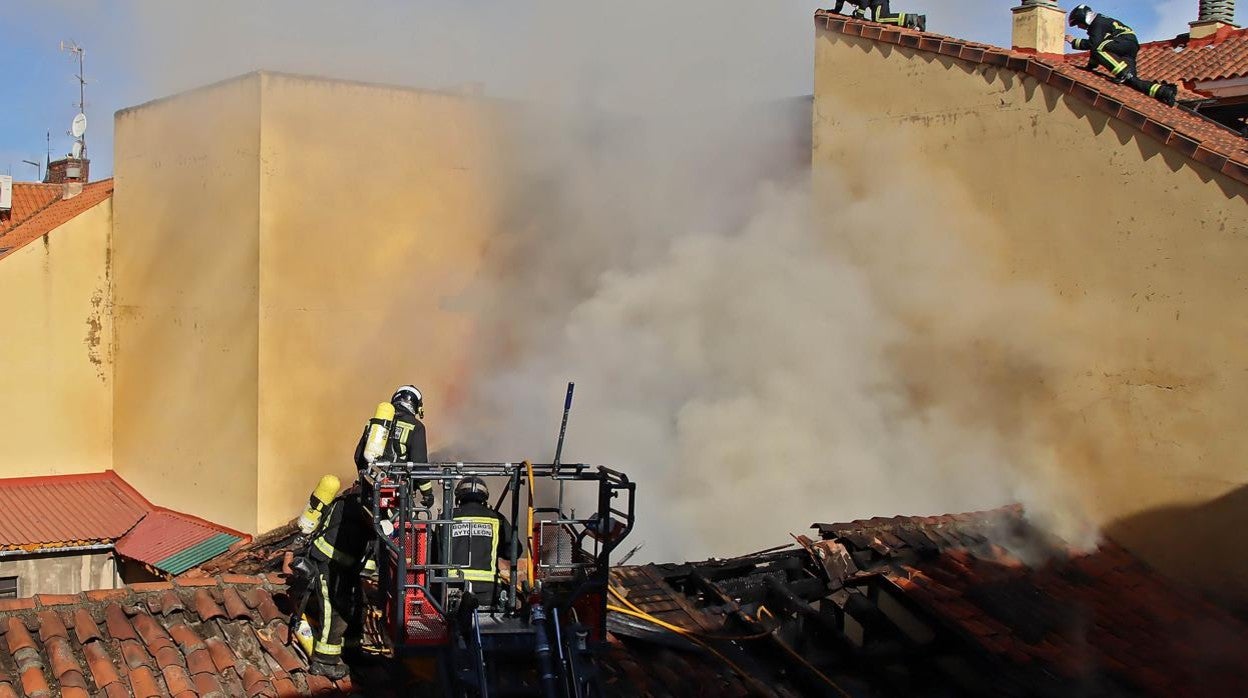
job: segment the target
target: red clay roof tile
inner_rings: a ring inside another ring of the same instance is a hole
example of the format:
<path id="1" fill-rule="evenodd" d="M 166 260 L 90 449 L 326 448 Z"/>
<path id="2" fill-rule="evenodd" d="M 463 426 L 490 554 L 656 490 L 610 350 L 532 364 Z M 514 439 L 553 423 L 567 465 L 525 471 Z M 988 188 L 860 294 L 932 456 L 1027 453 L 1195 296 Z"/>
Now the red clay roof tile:
<path id="1" fill-rule="evenodd" d="M 21 683 L 27 698 L 49 698 L 51 695 L 49 685 L 41 667 L 35 666 L 31 666 L 21 672 Z"/>
<path id="2" fill-rule="evenodd" d="M 233 653 L 227 644 L 216 638 L 208 638 L 205 643 L 210 654 L 213 662 L 219 672 L 224 673 L 235 666 L 235 659 Z"/>
<path id="3" fill-rule="evenodd" d="M 102 642 L 93 642 L 83 646 L 83 652 L 89 670 L 97 687 L 107 687 L 121 681 L 120 676 Z"/>
<path id="4" fill-rule="evenodd" d="M 186 656 L 187 665 L 189 673 L 193 676 L 204 673 L 215 673 L 217 670 L 207 649 L 207 646 L 201 643 L 201 648 L 187 651 Z"/>
<path id="5" fill-rule="evenodd" d="M 271 595 L 263 588 L 258 587 L 248 593 L 247 598 L 249 605 L 256 609 L 265 623 L 284 619 L 285 615 L 275 605 Z"/>
<path id="6" fill-rule="evenodd" d="M 58 682 L 64 685 L 77 685 L 71 678 L 67 678 L 67 674 L 78 674 L 78 680 L 85 688 L 85 683 L 82 679 L 83 669 L 78 662 L 71 646 L 65 638 L 57 637 L 51 642 L 45 642 L 45 647 L 49 660 L 49 667 L 53 676 L 58 677 Z"/>
<path id="7" fill-rule="evenodd" d="M 1232 78 L 1248 75 L 1248 29 L 1224 29 L 1213 36 L 1192 40 L 1185 34 L 1170 40 L 1142 43 L 1137 57 L 1137 66 L 1139 74 L 1150 79 L 1191 84 L 1197 81 L 1207 81 Z"/>
<path id="8" fill-rule="evenodd" d="M 127 598 L 129 594 L 129 590 L 122 588 L 117 589 L 104 589 L 90 590 L 83 593 L 88 601 L 97 602 L 101 602 L 123 600 Z"/>
<path id="9" fill-rule="evenodd" d="M 0 260 L 31 242 L 51 232 L 73 218 L 112 196 L 114 187 L 112 178 L 84 185 L 81 193 L 69 199 L 62 199 L 63 185 L 48 185 L 25 183 L 14 183 L 14 208 L 10 219 L 0 227 Z M 18 208 L 19 188 L 22 204 L 21 213 Z M 39 206 L 31 211 L 31 206 Z"/>
<path id="10" fill-rule="evenodd" d="M 216 602 L 213 598 L 209 590 L 201 588 L 194 591 L 194 604 L 196 612 L 202 619 L 209 620 L 226 617 L 225 613 Z"/>
<path id="11" fill-rule="evenodd" d="M 1077 679 L 1108 673 L 1114 682 L 1150 696 L 1186 696 L 1248 694 L 1248 676 L 1233 667 L 1248 665 L 1248 625 L 1167 580 L 1109 541 L 1092 553 L 1060 554 L 1063 548 L 1028 526 L 1017 508 L 958 518 L 953 525 L 927 517 L 899 517 L 850 523 L 817 525 L 822 534 L 851 549 L 862 569 L 881 574 L 898 592 L 959 635 L 1004 662 L 1029 665 L 1037 661 L 1061 676 Z M 864 538 L 876 539 L 889 531 L 910 542 L 917 532 L 940 531 L 941 546 L 920 551 L 908 543 L 884 553 L 862 544 Z M 988 541 L 993 540 L 1028 540 L 1028 549 L 1045 552 L 1036 566 L 1025 565 L 1013 552 Z M 977 539 L 981 541 L 965 545 L 956 541 Z M 861 556 L 867 551 L 876 557 L 870 561 Z"/>
<path id="12" fill-rule="evenodd" d="M 135 698 L 159 698 L 166 694 L 161 688 L 154 673 L 147 667 L 140 666 L 132 669 L 129 676 L 130 686 Z"/>
<path id="13" fill-rule="evenodd" d="M 11 209 L 7 218 L 0 220 L 0 235 L 26 221 L 36 213 L 62 198 L 65 188 L 59 184 L 47 184 L 31 182 L 14 182 L 12 190 Z"/>
<path id="14" fill-rule="evenodd" d="M 36 614 L 39 623 L 38 630 L 41 640 L 46 643 L 51 638 L 57 637 L 64 638 L 68 638 L 68 631 L 63 622 L 60 614 L 55 611 L 47 610 Z"/>
<path id="15" fill-rule="evenodd" d="M 185 669 L 178 664 L 169 664 L 162 669 L 162 674 L 167 686 L 169 694 L 176 695 L 186 692 L 194 692 L 194 685 L 192 680 Z"/>
<path id="16" fill-rule="evenodd" d="M 954 56 L 961 60 L 996 65 L 1028 74 L 1124 122 L 1179 152 L 1184 150 L 1168 142 L 1172 134 L 1179 133 L 1197 142 L 1202 150 L 1188 156 L 1190 162 L 1200 162 L 1241 183 L 1248 183 L 1248 140 L 1222 125 L 1180 107 L 1169 107 L 1124 85 L 1113 84 L 1104 74 L 1084 70 L 1076 66 L 1077 57 L 1011 51 L 935 34 L 906 30 L 884 33 L 872 38 L 866 35 L 863 28 L 874 24 L 821 10 L 815 13 L 816 24 L 834 32 L 881 42 L 913 47 L 917 50 Z M 961 50 L 968 47 L 985 50 L 980 54 Z M 906 37 L 919 37 L 917 45 Z M 951 51 L 954 46 L 960 47 L 957 52 Z M 1199 158 L 1202 151 L 1208 155 Z"/>
<path id="17" fill-rule="evenodd" d="M 35 648 L 36 644 L 23 623 L 18 617 L 9 617 L 6 621 L 6 639 L 10 653 L 15 655 L 23 649 L 28 649 Z"/>
<path id="18" fill-rule="evenodd" d="M 153 660 L 146 648 L 141 642 L 134 640 L 124 640 L 120 642 L 120 649 L 121 657 L 126 667 L 133 669 L 142 666 L 147 666 L 151 668 Z"/>
<path id="19" fill-rule="evenodd" d="M 251 611 L 241 597 L 236 589 L 232 587 L 225 587 L 222 592 L 222 596 L 225 610 L 228 617 L 234 620 L 247 619 L 251 619 Z"/>
<path id="20" fill-rule="evenodd" d="M 102 636 L 98 627 L 91 615 L 85 608 L 80 608 L 75 610 L 73 620 L 75 635 L 80 644 L 85 644 L 89 641 L 102 638 Z"/>
<path id="21" fill-rule="evenodd" d="M 224 690 L 218 678 L 211 672 L 194 674 L 193 679 L 194 684 L 197 691 L 201 696 L 224 696 Z"/>
<path id="22" fill-rule="evenodd" d="M 140 640 L 138 635 L 121 607 L 115 604 L 110 604 L 105 607 L 105 625 L 109 635 L 115 641 L 129 640 Z"/>

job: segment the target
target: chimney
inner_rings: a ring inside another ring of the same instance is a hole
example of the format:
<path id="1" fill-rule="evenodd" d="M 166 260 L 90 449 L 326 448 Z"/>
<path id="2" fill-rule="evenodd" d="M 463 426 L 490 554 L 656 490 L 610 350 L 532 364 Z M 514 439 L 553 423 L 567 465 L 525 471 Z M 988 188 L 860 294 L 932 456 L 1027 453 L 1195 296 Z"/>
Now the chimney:
<path id="1" fill-rule="evenodd" d="M 47 167 L 44 183 L 84 182 L 88 181 L 89 159 L 77 159 L 69 157 L 50 162 Z"/>
<path id="2" fill-rule="evenodd" d="M 1200 0 L 1198 21 L 1189 23 L 1190 30 L 1189 39 L 1201 39 L 1215 35 L 1219 30 L 1229 27 L 1234 28 L 1234 0 Z"/>
<path id="3" fill-rule="evenodd" d="M 1015 50 L 1039 53 L 1056 54 L 1064 54 L 1065 44 L 1066 15 L 1053 0 L 1022 0 L 1022 5 L 1013 8 L 1012 45 Z"/>
<path id="4" fill-rule="evenodd" d="M 69 157 L 49 163 L 44 179 L 44 183 L 63 184 L 63 199 L 69 199 L 81 193 L 88 178 L 90 160 L 83 158 L 74 158 Z"/>

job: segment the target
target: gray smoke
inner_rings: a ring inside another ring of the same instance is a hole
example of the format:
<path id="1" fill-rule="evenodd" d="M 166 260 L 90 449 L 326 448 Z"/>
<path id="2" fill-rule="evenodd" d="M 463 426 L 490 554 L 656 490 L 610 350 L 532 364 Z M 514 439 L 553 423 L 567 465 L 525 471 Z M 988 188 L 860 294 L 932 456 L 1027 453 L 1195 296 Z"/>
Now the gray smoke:
<path id="1" fill-rule="evenodd" d="M 736 554 L 781 543 L 810 523 L 876 515 L 942 513 L 1024 502 L 1034 519 L 1078 543 L 1093 540 L 1080 501 L 1064 488 L 1054 460 L 1045 377 L 1079 362 L 1075 343 L 1062 341 L 1057 304 L 1047 291 L 1004 278 L 982 247 L 996 224 L 969 195 L 893 140 L 845 141 L 841 160 L 809 173 L 810 101 L 785 97 L 810 92 L 815 3 L 569 2 L 353 5 L 303 3 L 133 4 L 133 26 L 122 33 L 155 96 L 258 68 L 433 87 L 473 81 L 514 102 L 512 170 L 504 173 L 506 213 L 473 293 L 460 301 L 480 317 L 472 383 L 450 434 L 432 436 L 449 456 L 494 460 L 552 456 L 565 381 L 579 384 L 565 458 L 614 465 L 638 480 L 644 558 L 674 559 Z M 1009 13 L 946 13 L 928 26 L 964 36 L 1004 35 Z"/>

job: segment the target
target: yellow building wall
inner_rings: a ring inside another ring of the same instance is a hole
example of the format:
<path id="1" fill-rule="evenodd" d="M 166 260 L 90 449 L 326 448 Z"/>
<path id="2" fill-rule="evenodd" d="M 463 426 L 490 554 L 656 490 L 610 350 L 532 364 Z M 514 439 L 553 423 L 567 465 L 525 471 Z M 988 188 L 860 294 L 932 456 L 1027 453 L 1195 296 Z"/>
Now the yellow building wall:
<path id="1" fill-rule="evenodd" d="M 259 531 L 286 522 L 301 510 L 321 474 L 334 471 L 346 483 L 354 479 L 353 451 L 364 423 L 397 386 L 411 382 L 423 389 L 428 407 L 427 424 L 431 451 L 441 444 L 447 404 L 453 397 L 472 330 L 471 316 L 455 306 L 476 272 L 487 236 L 495 229 L 491 178 L 496 176 L 495 108 L 485 100 L 426 91 L 268 74 L 263 75 L 261 215 L 259 439 Z"/>
<path id="2" fill-rule="evenodd" d="M 824 194 L 847 141 L 888 140 L 903 153 L 894 161 L 878 163 L 879 185 L 887 187 L 891 176 L 915 164 L 936 180 L 951 179 L 994 225 L 966 227 L 963 244 L 984 257 L 976 261 L 1000 278 L 1045 287 L 1063 310 L 1043 352 L 1080 355 L 1080 362 L 1035 391 L 1050 400 L 1028 406 L 1026 418 L 1048 431 L 1064 478 L 1086 494 L 1104 531 L 1159 567 L 1205 587 L 1248 597 L 1248 559 L 1218 548 L 1231 527 L 1245 525 L 1244 488 L 1248 480 L 1248 432 L 1242 425 L 1248 406 L 1248 214 L 1248 189 L 1027 76 L 894 46 L 886 46 L 817 29 L 813 137 L 816 192 Z M 925 317 L 918 322 L 944 323 L 941 317 Z"/>
<path id="3" fill-rule="evenodd" d="M 353 449 L 365 421 L 399 384 L 415 382 L 428 396 L 430 448 L 436 448 L 446 401 L 451 400 L 472 328 L 468 312 L 455 310 L 456 300 L 476 271 L 487 234 L 495 225 L 489 199 L 493 155 L 491 102 L 441 93 L 259 72 L 117 114 L 117 230 L 118 388 L 116 406 L 116 469 L 151 500 L 251 533 L 266 531 L 297 516 L 322 473 L 335 472 L 346 484 L 354 479 Z"/>
<path id="4" fill-rule="evenodd" d="M 253 75 L 118 112 L 115 121 L 114 275 L 116 328 L 116 381 L 114 411 L 114 461 L 117 472 L 154 503 L 194 514 L 249 533 L 255 531 L 257 477 L 258 267 L 260 79 Z"/>
<path id="5" fill-rule="evenodd" d="M 107 199 L 0 260 L 0 477 L 96 472 L 112 468 L 112 403 L 113 369 L 111 351 L 113 328 L 109 306 L 109 241 L 112 219 L 112 201 Z"/>

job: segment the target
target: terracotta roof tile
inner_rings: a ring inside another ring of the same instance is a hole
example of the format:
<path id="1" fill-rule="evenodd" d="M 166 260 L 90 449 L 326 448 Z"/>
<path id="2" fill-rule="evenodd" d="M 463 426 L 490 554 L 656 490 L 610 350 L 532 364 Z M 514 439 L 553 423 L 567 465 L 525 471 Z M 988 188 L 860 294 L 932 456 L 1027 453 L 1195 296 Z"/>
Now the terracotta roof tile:
<path id="1" fill-rule="evenodd" d="M 1138 73 L 1150 79 L 1185 83 L 1190 87 L 1193 82 L 1233 78 L 1248 75 L 1248 29 L 1225 28 L 1213 36 L 1192 40 L 1185 34 L 1170 40 L 1142 43 L 1137 58 Z"/>
<path id="2" fill-rule="evenodd" d="M 120 594 L 94 601 L 84 594 L 73 605 L 0 611 L 0 644 L 13 658 L 6 666 L 16 670 L 6 683 L 5 662 L 0 658 L 0 698 L 4 697 L 7 684 L 19 695 L 93 695 L 130 698 L 141 696 L 231 698 L 238 696 L 310 696 L 319 685 L 325 696 L 346 696 L 349 690 L 308 675 L 305 657 L 282 641 L 285 616 L 278 612 L 276 622 L 266 622 L 254 607 L 289 603 L 282 589 L 259 577 L 234 577 L 252 582 L 237 586 L 218 578 L 210 579 L 214 586 L 179 587 L 166 584 L 146 585 L 140 589 L 122 589 Z M 151 608 L 168 609 L 172 593 L 183 610 L 173 613 L 152 612 Z M 227 616 L 212 596 L 215 586 L 232 612 Z M 201 617 L 201 607 L 210 615 Z M 207 597 L 208 603 L 194 600 Z"/>
<path id="3" fill-rule="evenodd" d="M 1101 675 L 1148 696 L 1248 695 L 1248 678 L 1241 670 L 1248 662 L 1248 624 L 1168 581 L 1120 547 L 1106 541 L 1096 551 L 1072 554 L 1059 542 L 1028 526 L 1017 506 L 958 518 L 908 517 L 816 525 L 824 537 L 847 547 L 862 565 L 863 573 L 877 572 L 898 591 L 966 641 L 978 646 L 1005 665 L 1019 665 L 1020 672 L 1038 661 L 1062 677 L 1082 681 Z M 1030 567 L 1009 549 L 989 540 L 1015 541 L 1044 560 Z M 890 545 L 884 550 L 863 543 L 889 537 L 889 533 L 906 542 L 904 546 Z M 941 543 L 921 550 L 912 544 L 922 531 Z"/>
<path id="4" fill-rule="evenodd" d="M 74 611 L 73 621 L 75 636 L 80 644 L 85 644 L 90 641 L 102 638 L 98 625 L 96 624 L 89 611 L 84 608 L 79 608 Z"/>
<path id="5" fill-rule="evenodd" d="M 111 470 L 101 473 L 74 475 L 0 479 L 0 549 L 34 549 L 73 545 L 110 543 L 128 532 L 152 507 L 147 501 Z"/>
<path id="6" fill-rule="evenodd" d="M 9 230 L 21 224 L 40 211 L 62 198 L 64 190 L 63 186 L 59 184 L 47 184 L 31 182 L 14 182 L 12 186 L 11 208 L 8 216 L 0 221 L 0 237 Z"/>
<path id="7" fill-rule="evenodd" d="M 1226 176 L 1248 184 L 1248 139 L 1221 125 L 1183 108 L 1167 106 L 1126 86 L 1114 84 L 1102 73 L 1087 71 L 1076 66 L 1079 56 L 1026 53 L 1008 50 L 931 33 L 923 33 L 912 30 L 897 30 L 869 37 L 864 33 L 873 23 L 819 10 L 815 15 L 816 24 L 830 31 L 913 48 L 917 50 L 957 57 L 961 60 L 1000 66 L 1027 74 L 1046 84 L 1122 121 L 1188 157 L 1189 161 L 1202 162 Z M 1201 146 L 1197 153 L 1185 153 L 1181 143 L 1170 140 L 1173 134 L 1180 134 Z"/>
<path id="8" fill-rule="evenodd" d="M 246 619 L 251 619 L 252 613 L 238 592 L 234 587 L 227 586 L 223 589 L 222 594 L 223 601 L 226 613 L 228 617 L 235 620 Z"/>
<path id="9" fill-rule="evenodd" d="M 114 189 L 113 180 L 109 179 L 84 185 L 82 193 L 68 199 L 62 199 L 63 185 L 50 185 L 23 183 L 14 183 L 14 208 L 10 219 L 4 224 L 0 224 L 0 259 L 4 258 L 25 245 L 49 233 L 78 215 L 111 197 Z M 18 207 L 19 187 L 22 202 L 20 212 Z"/>

